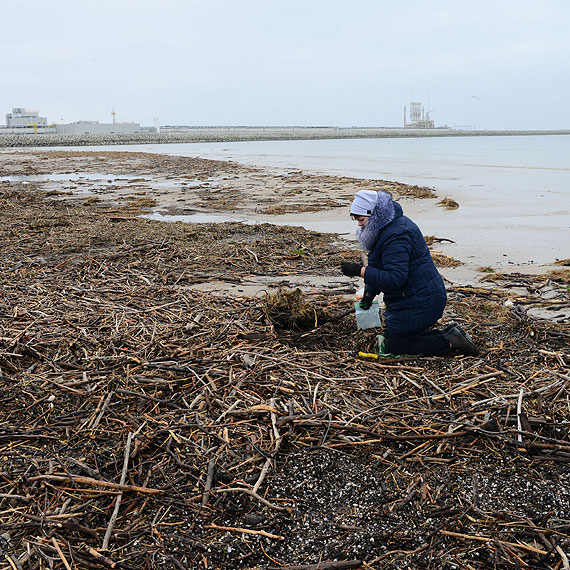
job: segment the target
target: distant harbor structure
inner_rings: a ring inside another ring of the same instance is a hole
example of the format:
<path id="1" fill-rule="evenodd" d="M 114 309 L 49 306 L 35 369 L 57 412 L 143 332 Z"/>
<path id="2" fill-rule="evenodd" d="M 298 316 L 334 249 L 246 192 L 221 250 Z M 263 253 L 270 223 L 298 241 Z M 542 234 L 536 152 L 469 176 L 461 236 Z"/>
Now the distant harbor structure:
<path id="1" fill-rule="evenodd" d="M 440 126 L 436 127 L 430 117 L 431 110 L 425 111 L 420 102 L 411 102 L 410 122 L 407 118 L 407 107 L 404 107 L 404 127 L 359 127 L 283 125 L 266 126 L 228 125 L 209 126 L 161 125 L 158 116 L 154 117 L 153 126 L 142 126 L 138 123 L 117 122 L 115 109 L 112 110 L 113 123 L 100 123 L 96 121 L 80 121 L 64 124 L 49 123 L 45 117 L 40 117 L 39 112 L 16 107 L 6 115 L 6 126 L 0 126 L 0 148 L 15 147 L 118 145 L 194 143 L 258 141 L 385 138 L 415 137 L 484 136 L 569 135 L 570 130 L 476 130 L 473 125 Z"/>
<path id="2" fill-rule="evenodd" d="M 116 134 L 130 134 L 143 132 L 144 130 L 139 123 L 133 122 L 117 122 L 115 109 L 112 110 L 113 123 L 101 123 L 98 121 L 90 121 L 82 120 L 65 124 L 65 123 L 58 124 L 54 123 L 48 124 L 47 117 L 39 117 L 39 111 L 33 110 L 29 110 L 19 107 L 12 109 L 12 112 L 6 115 L 6 127 L 0 127 L 0 134 L 52 134 L 75 135 L 91 134 L 95 135 Z"/>
<path id="3" fill-rule="evenodd" d="M 100 123 L 97 121 L 79 121 L 71 123 L 55 125 L 55 134 L 111 134 L 128 134 L 141 132 L 141 127 L 139 123 L 130 122 Z"/>
<path id="4" fill-rule="evenodd" d="M 33 110 L 27 110 L 23 108 L 13 108 L 11 113 L 6 113 L 6 126 L 9 128 L 24 128 L 31 127 L 35 129 L 38 127 L 47 127 L 47 118 L 39 116 L 39 111 Z"/>
<path id="5" fill-rule="evenodd" d="M 433 120 L 430 119 L 430 110 L 425 111 L 421 102 L 410 102 L 410 122 L 407 121 L 407 106 L 404 106 L 404 127 L 408 128 L 434 128 L 435 124 Z"/>

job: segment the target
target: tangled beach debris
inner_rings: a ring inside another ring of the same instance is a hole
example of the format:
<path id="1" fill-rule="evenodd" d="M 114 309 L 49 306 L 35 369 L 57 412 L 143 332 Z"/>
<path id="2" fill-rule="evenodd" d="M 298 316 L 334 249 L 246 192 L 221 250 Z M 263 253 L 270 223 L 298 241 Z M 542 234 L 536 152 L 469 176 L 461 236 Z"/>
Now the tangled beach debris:
<path id="1" fill-rule="evenodd" d="M 351 296 L 338 288 L 299 292 L 289 286 L 293 275 L 336 274 L 347 247 L 335 237 L 291 227 L 237 224 L 168 224 L 135 217 L 131 204 L 87 203 L 44 194 L 30 185 L 11 183 L 0 186 L 2 232 L 0 326 L 0 549 L 6 570 L 52 568 L 242 568 L 327 569 L 338 568 L 568 568 L 570 551 L 570 319 L 563 317 L 569 305 L 570 270 L 564 267 L 540 276 L 492 274 L 479 286 L 451 286 L 444 322 L 457 321 L 469 331 L 482 350 L 479 357 L 365 359 L 358 352 L 374 352 L 375 330 L 356 331 Z M 277 292 L 255 297 L 199 291 L 195 285 L 213 279 L 237 284 L 254 273 L 270 276 Z"/>

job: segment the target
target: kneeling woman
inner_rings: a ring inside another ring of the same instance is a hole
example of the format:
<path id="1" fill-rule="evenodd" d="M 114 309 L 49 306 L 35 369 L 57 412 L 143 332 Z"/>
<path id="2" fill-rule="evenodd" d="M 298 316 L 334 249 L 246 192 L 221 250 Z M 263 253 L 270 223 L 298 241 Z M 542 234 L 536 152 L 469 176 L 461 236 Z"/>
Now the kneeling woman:
<path id="1" fill-rule="evenodd" d="M 362 308 L 369 308 L 375 296 L 382 292 L 385 306 L 385 348 L 387 352 L 395 354 L 428 355 L 447 355 L 453 348 L 466 355 L 477 355 L 478 351 L 467 333 L 457 324 L 452 324 L 442 330 L 429 329 L 442 317 L 446 302 L 446 292 L 443 280 L 436 268 L 422 233 L 416 224 L 403 214 L 402 207 L 393 201 L 389 193 L 362 190 L 356 193 L 350 212 L 351 216 L 358 222 L 358 238 L 364 250 L 368 251 L 368 266 L 364 267 L 357 263 L 343 262 L 341 266 L 342 273 L 347 276 L 358 276 L 364 278 L 365 290 L 361 304 Z"/>

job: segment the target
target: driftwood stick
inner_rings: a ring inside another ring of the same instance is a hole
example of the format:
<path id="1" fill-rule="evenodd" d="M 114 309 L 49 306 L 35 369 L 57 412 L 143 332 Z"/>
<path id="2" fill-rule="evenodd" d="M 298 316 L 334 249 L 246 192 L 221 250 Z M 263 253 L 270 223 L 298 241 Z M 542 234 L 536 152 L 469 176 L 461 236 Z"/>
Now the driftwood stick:
<path id="1" fill-rule="evenodd" d="M 52 542 L 54 546 L 58 553 L 58 554 L 64 565 L 67 570 L 72 570 L 71 567 L 59 545 L 59 544 L 55 537 L 52 537 Z"/>
<path id="2" fill-rule="evenodd" d="M 482 542 L 496 542 L 500 544 L 504 545 L 510 548 L 516 548 L 528 551 L 537 554 L 544 555 L 548 553 L 541 549 L 536 548 L 526 544 L 503 541 L 493 538 L 474 535 L 468 535 L 444 530 L 440 530 L 440 533 L 446 535 L 453 537 L 458 538 L 465 540 L 474 540 Z"/>
<path id="3" fill-rule="evenodd" d="M 284 540 L 285 537 L 269 533 L 263 530 L 258 530 L 236 527 L 232 527 L 220 526 L 212 523 L 204 526 L 204 528 L 207 528 L 232 532 L 237 532 L 262 536 L 268 538 L 279 540 Z"/>
<path id="4" fill-rule="evenodd" d="M 102 554 L 97 550 L 91 547 L 89 547 L 87 551 L 88 553 L 101 563 L 108 567 L 113 568 L 123 568 L 128 567 L 124 564 L 119 562 L 114 561 L 106 556 Z"/>
<path id="5" fill-rule="evenodd" d="M 249 495 L 253 497 L 268 507 L 274 510 L 281 511 L 289 511 L 290 509 L 286 507 L 282 507 L 274 504 L 268 501 L 264 498 L 258 494 L 249 489 L 245 488 L 237 487 L 231 488 L 223 488 L 213 490 L 217 493 L 236 492 L 241 492 Z"/>
<path id="6" fill-rule="evenodd" d="M 205 506 L 208 502 L 213 481 L 215 472 L 215 466 L 216 458 L 212 457 L 209 461 L 208 466 L 206 483 L 205 484 L 205 489 L 204 494 L 202 500 L 202 506 Z"/>
<path id="7" fill-rule="evenodd" d="M 267 570 L 341 570 L 359 568 L 365 564 L 360 560 L 348 560 L 344 561 L 324 561 L 316 564 L 296 565 L 285 565 L 274 567 L 267 567 Z"/>
<path id="8" fill-rule="evenodd" d="M 434 396 L 432 396 L 432 400 L 438 400 L 449 397 L 453 395 L 459 394 L 467 391 L 483 383 L 489 382 L 497 377 L 503 376 L 505 374 L 500 371 L 482 375 L 477 377 L 473 379 L 467 384 L 459 385 L 450 391 L 446 393 Z"/>
<path id="9" fill-rule="evenodd" d="M 59 529 L 64 528 L 72 531 L 81 533 L 94 539 L 98 539 L 98 535 L 96 531 L 78 524 L 71 521 L 64 521 L 55 520 L 51 517 L 39 516 L 28 514 L 30 513 L 21 512 L 20 514 L 23 518 L 31 520 L 38 524 L 41 527 L 47 527 Z"/>
<path id="10" fill-rule="evenodd" d="M 271 413 L 271 417 L 272 427 L 275 439 L 275 446 L 272 458 L 267 458 L 265 463 L 259 476 L 253 488 L 253 492 L 257 493 L 265 478 L 271 465 L 279 450 L 282 442 L 282 437 L 279 433 L 277 426 L 277 417 L 275 411 L 272 411 L 275 409 L 276 401 L 274 397 L 271 401 L 270 406 L 272 409 Z"/>
<path id="11" fill-rule="evenodd" d="M 92 424 L 88 426 L 89 428 L 93 429 L 97 428 L 99 424 L 101 421 L 114 393 L 112 391 L 108 393 L 108 394 L 95 420 Z"/>
<path id="12" fill-rule="evenodd" d="M 0 493 L 0 499 L 5 498 L 7 498 L 13 500 L 17 500 L 25 502 L 29 502 L 31 499 L 31 497 L 28 497 L 20 495 L 14 495 L 7 493 Z"/>
<path id="13" fill-rule="evenodd" d="M 269 457 L 265 462 L 258 478 L 253 488 L 253 492 L 257 493 L 258 490 L 266 476 L 271 465 L 272 461 Z"/>
<path id="14" fill-rule="evenodd" d="M 497 402 L 503 402 L 507 400 L 511 400 L 516 399 L 520 396 L 520 392 L 515 394 L 510 394 L 499 396 L 477 401 L 472 404 L 472 407 L 488 406 Z M 559 379 L 551 384 L 534 390 L 526 393 L 527 397 L 529 396 L 541 394 L 551 389 L 557 388 L 564 384 Z"/>
<path id="15" fill-rule="evenodd" d="M 114 510 L 108 524 L 102 545 L 103 550 L 107 550 L 112 531 L 115 523 L 118 516 L 123 492 L 122 492 L 117 496 Z M 130 449 L 134 433 L 129 433 L 127 439 L 122 472 L 120 480 L 120 485 L 123 486 L 125 482 L 127 473 L 130 454 Z"/>
<path id="16" fill-rule="evenodd" d="M 517 422 L 518 432 L 519 432 L 517 437 L 519 442 L 522 443 L 523 439 L 522 433 L 522 425 L 521 421 L 522 409 L 522 403 L 524 392 L 524 388 L 521 387 L 517 403 Z"/>
<path id="17" fill-rule="evenodd" d="M 471 432 L 465 430 L 453 432 L 435 433 L 412 435 L 395 435 L 361 428 L 348 424 L 350 423 L 343 424 L 336 422 L 307 421 L 301 423 L 305 427 L 328 427 L 332 430 L 346 431 L 368 435 L 380 440 L 391 441 L 419 441 L 428 440 L 451 439 L 465 436 Z"/>
<path id="18" fill-rule="evenodd" d="M 18 559 L 13 559 L 8 555 L 10 554 L 6 554 L 4 555 L 10 566 L 8 567 L 14 570 L 22 570 L 22 567 Z M 6 570 L 3 567 L 1 570 Z"/>
<path id="19" fill-rule="evenodd" d="M 402 378 L 411 384 L 418 389 L 421 390 L 421 385 L 420 385 L 405 374 L 400 370 L 399 369 L 398 373 Z"/>
<path id="20" fill-rule="evenodd" d="M 562 561 L 563 566 L 562 567 L 563 570 L 569 570 L 570 568 L 570 564 L 569 560 L 567 556 L 560 546 L 557 545 L 555 549 L 560 556 Z"/>
<path id="21" fill-rule="evenodd" d="M 132 485 L 119 484 L 95 479 L 90 477 L 74 475 L 53 474 L 55 475 L 42 475 L 34 476 L 29 478 L 30 481 L 41 480 L 45 480 L 57 482 L 64 482 L 81 483 L 106 488 L 123 491 L 129 491 L 147 494 L 161 494 L 166 492 L 162 490 L 143 487 Z"/>

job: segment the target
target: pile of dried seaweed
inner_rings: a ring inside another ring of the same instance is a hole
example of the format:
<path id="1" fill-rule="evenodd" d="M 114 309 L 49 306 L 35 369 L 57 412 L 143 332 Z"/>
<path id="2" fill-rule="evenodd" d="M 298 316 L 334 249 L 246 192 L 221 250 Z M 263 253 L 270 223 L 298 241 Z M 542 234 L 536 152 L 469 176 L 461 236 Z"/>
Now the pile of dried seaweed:
<path id="1" fill-rule="evenodd" d="M 304 331 L 316 328 L 319 324 L 323 324 L 330 319 L 330 315 L 325 306 L 309 302 L 299 288 L 292 290 L 284 288 L 280 288 L 274 293 L 269 293 L 263 298 L 262 303 L 267 320 L 273 324 L 277 330 L 284 331 Z"/>
<path id="2" fill-rule="evenodd" d="M 338 265 L 330 239 L 293 228 L 212 228 L 168 226 L 143 220 L 123 219 L 40 199 L 22 191 L 3 191 L 1 200 L 0 307 L 0 542 L 5 568 L 179 568 L 567 568 L 570 549 L 570 387 L 569 324 L 532 319 L 524 309 L 532 303 L 568 303 L 568 290 L 560 280 L 544 277 L 558 297 L 540 298 L 538 282 L 529 283 L 526 300 L 514 298 L 503 288 L 452 287 L 445 319 L 461 322 L 483 349 L 480 357 L 363 360 L 356 353 L 373 347 L 375 332 L 356 332 L 353 315 L 330 321 L 304 332 L 274 327 L 260 298 L 222 297 L 191 290 L 188 285 L 213 275 L 239 279 L 253 270 L 276 275 Z M 310 299 L 337 315 L 350 309 L 350 300 L 333 296 Z M 282 252 L 300 241 L 313 255 L 294 260 Z"/>
<path id="3" fill-rule="evenodd" d="M 452 198 L 446 197 L 445 198 L 438 202 L 437 205 L 438 205 L 445 208 L 450 210 L 454 210 L 459 208 L 459 204 L 454 200 Z"/>

